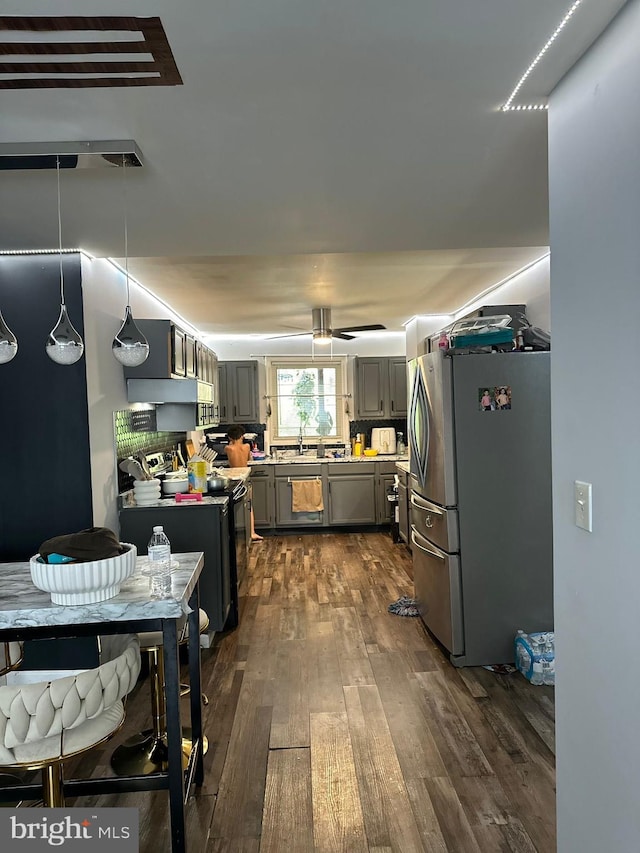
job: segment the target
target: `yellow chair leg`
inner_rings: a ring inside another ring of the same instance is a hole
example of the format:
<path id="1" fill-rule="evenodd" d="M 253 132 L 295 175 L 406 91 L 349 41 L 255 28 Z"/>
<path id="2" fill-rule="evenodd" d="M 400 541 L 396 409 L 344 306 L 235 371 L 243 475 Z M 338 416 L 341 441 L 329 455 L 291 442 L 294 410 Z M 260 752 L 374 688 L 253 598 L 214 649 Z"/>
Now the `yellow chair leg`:
<path id="1" fill-rule="evenodd" d="M 57 762 L 46 766 L 42 768 L 43 799 L 45 807 L 56 808 L 65 807 L 63 788 L 62 762 Z"/>

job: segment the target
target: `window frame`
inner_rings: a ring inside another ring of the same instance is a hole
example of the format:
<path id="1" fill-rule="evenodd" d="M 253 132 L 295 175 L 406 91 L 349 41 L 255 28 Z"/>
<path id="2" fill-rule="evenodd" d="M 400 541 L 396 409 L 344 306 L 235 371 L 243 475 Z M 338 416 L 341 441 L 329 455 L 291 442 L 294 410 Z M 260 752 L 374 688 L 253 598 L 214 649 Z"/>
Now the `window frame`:
<path id="1" fill-rule="evenodd" d="M 298 446 L 298 436 L 283 436 L 278 434 L 278 402 L 277 369 L 301 369 L 336 368 L 336 401 L 335 436 L 321 436 L 318 432 L 304 434 L 304 442 L 308 444 L 322 441 L 328 444 L 343 444 L 349 433 L 348 420 L 344 403 L 347 393 L 347 356 L 324 357 L 284 356 L 266 358 L 267 395 L 271 410 L 269 432 L 269 442 L 282 446 Z"/>

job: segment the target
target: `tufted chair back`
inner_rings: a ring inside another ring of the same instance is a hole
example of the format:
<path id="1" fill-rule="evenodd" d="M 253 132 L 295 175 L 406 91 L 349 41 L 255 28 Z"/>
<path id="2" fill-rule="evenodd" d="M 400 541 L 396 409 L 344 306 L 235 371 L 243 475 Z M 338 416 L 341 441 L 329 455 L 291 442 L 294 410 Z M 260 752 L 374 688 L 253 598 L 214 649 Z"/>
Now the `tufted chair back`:
<path id="1" fill-rule="evenodd" d="M 0 686 L 0 765 L 36 765 L 58 760 L 81 751 L 101 741 L 117 730 L 124 717 L 122 701 L 135 685 L 140 671 L 139 641 L 136 635 L 108 635 L 101 638 L 101 664 L 97 668 L 59 679 L 31 684 Z"/>
<path id="2" fill-rule="evenodd" d="M 18 666 L 22 659 L 22 644 L 16 641 L 0 642 L 0 677 L 5 675 L 8 672 Z"/>

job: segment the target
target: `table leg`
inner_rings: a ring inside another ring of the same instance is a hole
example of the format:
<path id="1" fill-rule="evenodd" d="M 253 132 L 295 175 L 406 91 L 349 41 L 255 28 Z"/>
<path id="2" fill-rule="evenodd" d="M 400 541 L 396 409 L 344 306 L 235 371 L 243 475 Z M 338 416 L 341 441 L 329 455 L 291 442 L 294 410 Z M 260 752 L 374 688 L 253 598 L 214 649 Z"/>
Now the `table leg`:
<path id="1" fill-rule="evenodd" d="M 190 700 L 192 739 L 198 746 L 195 775 L 194 780 L 197 787 L 202 786 L 204 779 L 202 728 L 202 701 L 201 678 L 201 660 L 199 626 L 199 595 L 197 585 L 188 602 L 191 609 L 189 617 L 189 633 L 188 650 L 189 666 Z"/>
<path id="2" fill-rule="evenodd" d="M 163 624 L 163 641 L 165 676 L 167 741 L 170 820 L 171 825 L 172 853 L 186 853 L 185 829 L 184 776 L 182 762 L 182 737 L 180 713 L 180 677 L 176 619 L 164 619 Z"/>

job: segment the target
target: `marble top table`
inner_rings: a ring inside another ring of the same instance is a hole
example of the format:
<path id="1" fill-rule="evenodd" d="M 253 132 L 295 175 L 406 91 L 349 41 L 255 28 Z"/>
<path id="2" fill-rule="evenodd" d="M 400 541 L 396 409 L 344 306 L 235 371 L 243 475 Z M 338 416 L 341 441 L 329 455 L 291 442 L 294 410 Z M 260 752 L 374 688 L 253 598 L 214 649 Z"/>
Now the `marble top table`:
<path id="1" fill-rule="evenodd" d="M 0 563 L 0 639 L 30 639 L 49 636 L 82 636 L 111 633 L 163 630 L 168 771 L 151 775 L 64 780 L 64 792 L 70 796 L 96 795 L 106 793 L 163 789 L 168 790 L 172 853 L 185 853 L 187 848 L 185 804 L 192 783 L 200 787 L 204 781 L 200 672 L 200 658 L 198 612 L 198 580 L 204 564 L 203 552 L 173 554 L 179 566 L 172 570 L 172 589 L 170 598 L 151 600 L 149 577 L 140 573 L 147 557 L 138 557 L 134 575 L 123 582 L 118 596 L 99 603 L 69 606 L 53 604 L 49 593 L 37 589 L 32 581 L 28 562 Z M 180 708 L 180 668 L 178 652 L 178 623 L 188 613 L 189 636 L 188 640 L 192 742 L 193 746 L 185 774 L 182 763 L 182 732 Z M 39 784 L 31 784 L 3 788 L 1 799 L 33 799 L 39 797 Z"/>
<path id="2" fill-rule="evenodd" d="M 141 568 L 147 562 L 147 557 L 138 557 L 135 574 L 123 582 L 119 594 L 115 597 L 98 603 L 70 606 L 53 604 L 50 594 L 35 587 L 32 581 L 28 562 L 0 563 L 0 630 L 25 627 L 66 626 L 163 619 L 176 619 L 189 613 L 188 601 L 195 588 L 204 563 L 203 552 L 192 552 L 172 555 L 179 565 L 172 572 L 172 590 L 170 598 L 155 600 L 149 598 L 149 577 L 141 574 Z"/>

